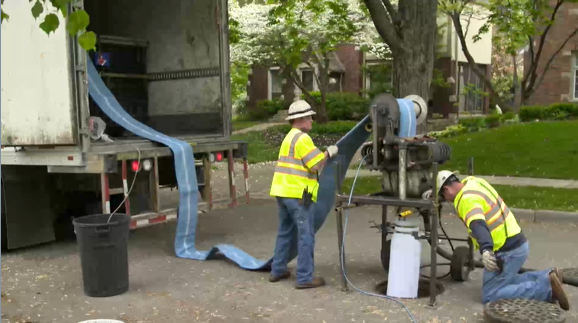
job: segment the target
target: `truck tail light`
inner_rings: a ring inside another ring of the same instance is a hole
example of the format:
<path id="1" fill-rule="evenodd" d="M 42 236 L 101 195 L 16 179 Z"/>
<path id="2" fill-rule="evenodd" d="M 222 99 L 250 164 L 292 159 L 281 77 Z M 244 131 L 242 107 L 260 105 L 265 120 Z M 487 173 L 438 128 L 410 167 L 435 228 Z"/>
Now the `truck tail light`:
<path id="1" fill-rule="evenodd" d="M 131 163 L 131 167 L 133 172 L 137 172 L 140 168 L 140 163 L 138 161 L 134 161 Z"/>

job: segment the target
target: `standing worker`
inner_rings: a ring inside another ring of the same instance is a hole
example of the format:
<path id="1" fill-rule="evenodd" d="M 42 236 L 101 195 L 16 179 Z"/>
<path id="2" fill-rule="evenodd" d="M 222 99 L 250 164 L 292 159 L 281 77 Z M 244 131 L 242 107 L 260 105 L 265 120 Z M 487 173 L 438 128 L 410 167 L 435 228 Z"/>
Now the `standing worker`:
<path id="1" fill-rule="evenodd" d="M 313 277 L 315 236 L 314 227 L 314 205 L 317 200 L 318 184 L 318 171 L 324 166 L 328 159 L 337 154 L 338 150 L 336 145 L 329 146 L 326 152 L 321 152 L 314 144 L 311 138 L 307 133 L 311 130 L 313 121 L 311 116 L 316 114 L 306 101 L 300 100 L 291 104 L 286 120 L 290 122 L 292 128 L 286 136 L 281 145 L 270 192 L 270 196 L 275 196 L 279 207 L 279 225 L 269 281 L 274 282 L 291 277 L 287 267 L 292 240 L 297 236 L 298 241 L 298 251 L 296 277 L 296 288 L 299 289 L 320 287 L 325 285 L 324 279 L 320 277 Z"/>
<path id="2" fill-rule="evenodd" d="M 551 302 L 557 301 L 562 309 L 569 310 L 569 303 L 561 282 L 562 278 L 557 268 L 518 274 L 526 260 L 529 252 L 528 242 L 512 211 L 508 207 L 492 186 L 485 180 L 472 176 L 468 176 L 461 182 L 454 172 L 445 170 L 438 173 L 437 182 L 440 200 L 452 202 L 459 217 L 467 227 L 475 247 L 480 250 L 485 268 L 483 276 L 482 299 L 483 303 L 504 299 L 523 298 Z"/>

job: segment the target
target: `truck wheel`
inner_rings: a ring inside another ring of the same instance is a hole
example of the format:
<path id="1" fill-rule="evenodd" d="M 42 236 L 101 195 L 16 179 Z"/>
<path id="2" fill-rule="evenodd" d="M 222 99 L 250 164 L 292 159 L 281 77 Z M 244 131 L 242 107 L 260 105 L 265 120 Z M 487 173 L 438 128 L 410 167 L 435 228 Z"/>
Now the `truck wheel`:
<path id="1" fill-rule="evenodd" d="M 453 280 L 461 282 L 467 281 L 469 277 L 468 261 L 469 255 L 469 247 L 460 246 L 454 249 L 451 261 L 450 268 L 450 273 Z"/>

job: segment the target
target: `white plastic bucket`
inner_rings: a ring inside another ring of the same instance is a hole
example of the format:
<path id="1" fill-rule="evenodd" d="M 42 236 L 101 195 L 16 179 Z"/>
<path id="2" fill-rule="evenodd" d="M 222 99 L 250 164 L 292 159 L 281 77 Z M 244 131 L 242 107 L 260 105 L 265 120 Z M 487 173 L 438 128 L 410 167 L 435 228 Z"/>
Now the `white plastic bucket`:
<path id="1" fill-rule="evenodd" d="M 419 231 L 419 226 L 417 221 L 408 219 L 396 221 L 394 233 L 392 238 L 387 289 L 387 295 L 391 297 L 404 298 L 417 298 L 421 259 L 421 243 L 416 237 Z"/>

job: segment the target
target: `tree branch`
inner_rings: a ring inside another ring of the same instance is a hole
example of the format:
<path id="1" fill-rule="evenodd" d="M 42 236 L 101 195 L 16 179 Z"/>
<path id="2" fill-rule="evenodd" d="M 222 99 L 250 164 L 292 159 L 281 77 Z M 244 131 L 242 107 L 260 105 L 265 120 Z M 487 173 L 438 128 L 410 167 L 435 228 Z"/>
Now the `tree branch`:
<path id="1" fill-rule="evenodd" d="M 533 66 L 535 62 L 535 59 L 534 54 L 535 56 L 534 47 L 534 38 L 531 36 L 528 37 L 529 41 L 529 49 L 531 57 L 530 63 L 532 64 L 529 66 Z M 523 77 L 526 78 L 526 75 Z"/>
<path id="2" fill-rule="evenodd" d="M 383 3 L 389 14 L 394 25 L 398 27 L 401 25 L 401 21 L 398 13 L 393 6 L 390 0 L 382 0 Z"/>
<path id="3" fill-rule="evenodd" d="M 499 105 L 503 105 L 502 99 L 497 95 L 489 78 L 485 74 L 477 65 L 468 48 L 467 45 L 460 19 L 460 12 L 453 12 L 450 16 L 452 20 L 462 48 L 462 52 L 463 52 L 470 66 L 476 75 L 482 79 L 483 83 L 488 89 L 491 95 L 493 95 Z"/>
<path id="4" fill-rule="evenodd" d="M 381 0 L 364 0 L 364 4 L 365 3 L 370 13 L 370 15 L 374 23 L 375 27 L 383 41 L 389 46 L 391 50 L 396 52 L 401 53 L 405 52 L 406 47 L 402 40 L 398 35 L 395 27 L 390 20 L 390 18 Z"/>
<path id="5" fill-rule="evenodd" d="M 529 73 L 525 75 L 524 79 L 522 81 L 522 86 L 525 90 L 525 88 L 531 88 L 537 77 L 537 73 L 536 72 L 538 63 L 540 59 L 544 45 L 546 41 L 546 36 L 550 29 L 553 24 L 549 23 L 540 37 L 539 47 L 534 60 L 535 64 L 531 67 Z M 555 6 L 550 19 L 553 22 L 558 11 L 561 6 L 565 0 L 557 0 L 556 6 Z M 528 76 L 530 79 L 530 85 L 528 85 Z"/>
<path id="6" fill-rule="evenodd" d="M 572 32 L 552 55 L 544 67 L 544 71 L 541 74 L 536 83 L 534 78 L 533 78 L 527 88 L 523 89 L 524 100 L 530 97 L 540 85 L 544 78 L 551 64 L 555 58 L 562 50 L 569 41 L 573 37 L 578 34 L 578 27 L 576 27 L 573 32 Z"/>
<path id="7" fill-rule="evenodd" d="M 314 105 L 315 104 L 315 100 L 311 94 L 309 92 L 301 81 L 295 69 L 292 68 L 289 73 L 290 77 L 294 84 L 298 87 L 308 100 L 310 104 Z"/>

